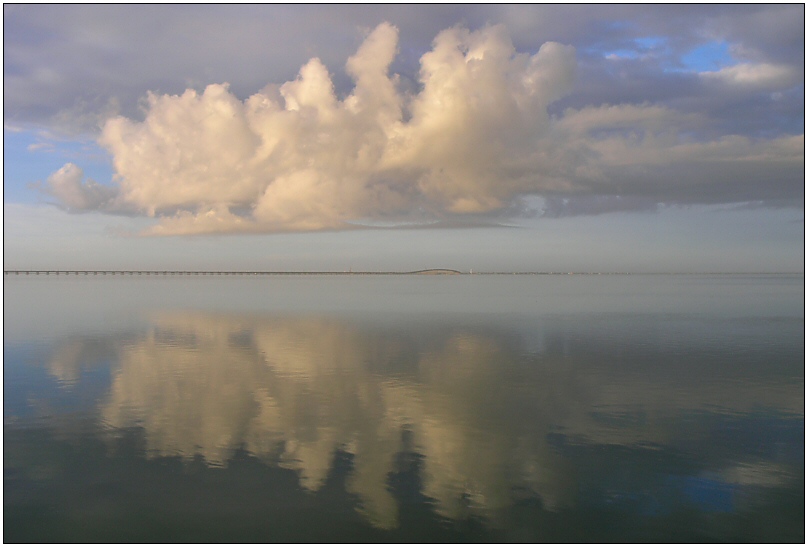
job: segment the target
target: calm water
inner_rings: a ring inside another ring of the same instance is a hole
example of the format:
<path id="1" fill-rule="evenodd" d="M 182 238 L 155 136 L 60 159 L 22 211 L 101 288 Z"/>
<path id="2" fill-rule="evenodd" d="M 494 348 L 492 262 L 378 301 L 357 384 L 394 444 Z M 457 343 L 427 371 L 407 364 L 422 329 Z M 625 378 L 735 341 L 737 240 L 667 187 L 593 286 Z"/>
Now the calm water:
<path id="1" fill-rule="evenodd" d="M 233 277 L 6 277 L 4 291 L 4 541 L 431 541 L 707 541 L 804 542 L 804 349 L 804 276 L 325 276 Z"/>

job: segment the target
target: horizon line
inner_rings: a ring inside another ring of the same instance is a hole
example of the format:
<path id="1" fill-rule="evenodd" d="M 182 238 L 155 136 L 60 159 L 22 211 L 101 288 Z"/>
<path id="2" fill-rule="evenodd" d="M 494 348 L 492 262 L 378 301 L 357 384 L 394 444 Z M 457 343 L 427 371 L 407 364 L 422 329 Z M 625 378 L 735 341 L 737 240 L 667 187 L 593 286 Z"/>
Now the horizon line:
<path id="1" fill-rule="evenodd" d="M 4 269 L 4 275 L 160 275 L 804 275 L 805 271 L 755 271 L 751 272 L 733 271 L 676 271 L 654 272 L 610 271 L 477 271 L 471 270 L 467 272 L 448 268 L 430 268 L 410 271 L 358 271 L 348 270 L 342 271 L 324 270 L 290 271 L 268 270 L 183 270 L 161 269 L 136 270 L 82 269 L 57 270 L 51 269 Z"/>

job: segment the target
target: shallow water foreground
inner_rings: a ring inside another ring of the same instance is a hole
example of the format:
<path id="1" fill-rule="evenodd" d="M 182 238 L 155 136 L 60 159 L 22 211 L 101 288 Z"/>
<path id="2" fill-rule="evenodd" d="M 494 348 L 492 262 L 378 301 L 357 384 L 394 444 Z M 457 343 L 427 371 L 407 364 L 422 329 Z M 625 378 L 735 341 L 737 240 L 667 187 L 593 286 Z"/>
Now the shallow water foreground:
<path id="1" fill-rule="evenodd" d="M 657 541 L 804 542 L 804 276 L 441 276 L 103 277 L 6 277 L 4 291 L 4 541 L 9 542 L 183 541 L 270 542 L 439 541 L 614 542 Z"/>

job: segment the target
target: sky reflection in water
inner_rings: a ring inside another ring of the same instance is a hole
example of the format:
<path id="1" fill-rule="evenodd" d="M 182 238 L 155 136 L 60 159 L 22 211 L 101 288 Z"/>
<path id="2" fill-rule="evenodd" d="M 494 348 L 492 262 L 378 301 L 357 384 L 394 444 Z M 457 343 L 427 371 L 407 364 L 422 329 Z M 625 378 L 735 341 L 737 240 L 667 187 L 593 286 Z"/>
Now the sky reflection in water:
<path id="1" fill-rule="evenodd" d="M 49 337 L 26 338 L 25 328 L 7 329 L 5 347 L 5 531 L 9 539 L 127 537 L 125 528 L 134 522 L 145 539 L 173 537 L 165 529 L 229 532 L 236 521 L 257 540 L 342 539 L 635 540 L 639 539 L 802 540 L 804 525 L 804 317 L 791 298 L 800 296 L 803 278 L 673 278 L 635 278 L 634 304 L 626 305 L 629 278 L 577 282 L 549 278 L 375 279 L 272 280 L 250 305 L 222 306 L 243 299 L 244 282 L 210 280 L 176 297 L 184 280 L 106 281 L 93 314 L 83 313 L 68 297 L 90 289 L 88 281 L 7 280 L 6 311 L 23 316 L 57 291 L 68 295 L 55 315 L 74 313 L 73 327 Z M 154 295 L 131 299 L 148 285 L 175 294 L 173 302 Z M 160 516 L 161 497 L 171 483 L 171 511 Z M 769 307 L 754 306 L 755 299 L 765 299 Z M 593 312 L 579 305 L 589 297 Z M 704 305 L 698 291 L 714 299 Z M 317 291 L 333 295 L 317 301 Z"/>

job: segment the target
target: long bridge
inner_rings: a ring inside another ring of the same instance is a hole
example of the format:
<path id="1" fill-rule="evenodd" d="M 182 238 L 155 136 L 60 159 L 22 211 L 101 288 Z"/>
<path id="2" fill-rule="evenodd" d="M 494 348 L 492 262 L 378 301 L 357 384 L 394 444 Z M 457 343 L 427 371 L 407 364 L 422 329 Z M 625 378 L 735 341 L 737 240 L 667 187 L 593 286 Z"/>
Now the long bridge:
<path id="1" fill-rule="evenodd" d="M 459 271 L 448 269 L 428 269 L 408 272 L 348 271 L 339 272 L 331 271 L 208 271 L 182 270 L 4 270 L 4 275 L 55 275 L 75 276 L 84 275 L 139 276 L 211 276 L 286 275 L 452 275 L 463 274 Z"/>
<path id="2" fill-rule="evenodd" d="M 413 271 L 213 271 L 191 270 L 4 270 L 4 275 L 65 276 L 97 275 L 110 276 L 262 276 L 283 276 L 364 275 L 543 275 L 559 276 L 558 275 L 743 275 L 805 275 L 802 272 L 650 272 L 635 274 L 628 272 L 588 272 L 522 271 L 518 272 L 490 271 L 485 272 L 477 271 L 463 272 L 451 269 L 426 269 Z"/>

